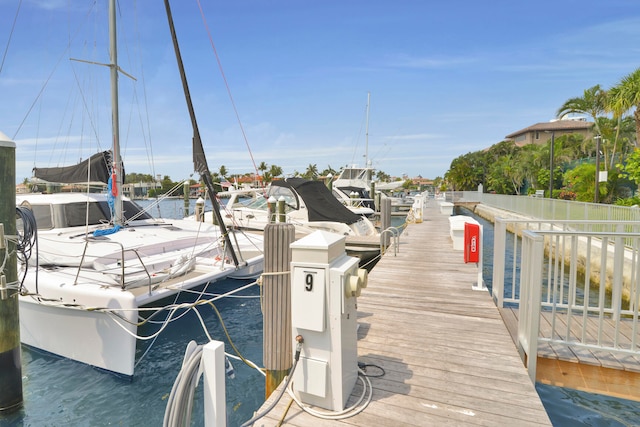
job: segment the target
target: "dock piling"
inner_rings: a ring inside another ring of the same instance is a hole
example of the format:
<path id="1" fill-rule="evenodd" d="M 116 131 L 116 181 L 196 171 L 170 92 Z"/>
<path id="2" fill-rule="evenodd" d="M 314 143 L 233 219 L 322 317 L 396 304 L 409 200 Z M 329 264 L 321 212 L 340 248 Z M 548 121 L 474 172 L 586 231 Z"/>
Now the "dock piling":
<path id="1" fill-rule="evenodd" d="M 264 353 L 263 358 L 266 371 L 266 383 L 265 392 L 267 398 L 278 386 L 287 374 L 293 363 L 291 347 L 292 338 L 291 317 L 291 298 L 289 265 L 291 261 L 291 252 L 290 245 L 295 239 L 295 227 L 290 224 L 277 223 L 266 225 L 264 232 L 264 271 L 263 278 L 264 320 L 263 329 Z"/>
<path id="2" fill-rule="evenodd" d="M 183 191 L 184 211 L 184 217 L 188 217 L 189 215 L 190 201 L 189 196 L 190 186 L 188 181 L 183 182 Z"/>
<path id="3" fill-rule="evenodd" d="M 16 235 L 16 225 L 15 144 L 0 131 L 0 168 L 3 172 L 0 176 L 0 222 L 3 226 L 4 232 L 0 237 L 3 241 L 0 251 L 0 259 L 7 261 L 0 264 L 4 266 L 0 272 L 2 291 L 0 301 L 0 413 L 15 411 L 21 407 L 23 402 L 21 362 L 20 334 L 18 300 L 16 244 L 6 237 Z"/>

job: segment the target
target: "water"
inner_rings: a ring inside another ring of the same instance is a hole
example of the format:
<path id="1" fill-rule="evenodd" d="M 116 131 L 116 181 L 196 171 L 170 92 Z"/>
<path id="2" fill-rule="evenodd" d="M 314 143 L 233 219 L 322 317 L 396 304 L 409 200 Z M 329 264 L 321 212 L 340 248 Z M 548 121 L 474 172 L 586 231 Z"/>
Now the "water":
<path id="1" fill-rule="evenodd" d="M 194 340 L 200 344 L 207 343 L 207 338 L 195 313 L 188 312 L 177 321 L 171 324 L 153 343 L 149 352 L 139 361 L 133 379 L 122 378 L 93 368 L 89 366 L 23 346 L 22 350 L 24 407 L 21 411 L 0 419 L 0 426 L 157 426 L 162 425 L 167 398 L 179 369 L 188 342 Z M 262 366 L 262 321 L 258 287 L 252 287 L 235 298 L 226 298 L 215 303 L 236 346 L 243 356 Z M 254 369 L 234 360 L 235 379 L 227 379 L 227 410 L 229 426 L 237 426 L 251 417 L 254 410 L 260 407 L 264 398 L 264 377 Z M 212 337 L 225 343 L 226 352 L 232 351 L 224 335 L 218 318 L 209 306 L 200 306 L 199 310 Z M 204 417 L 201 385 L 196 394 L 192 425 L 203 425 Z M 225 280 L 214 284 L 210 291 L 223 293 L 250 281 Z M 148 335 L 157 329 L 157 325 L 146 325 L 139 330 L 142 335 Z M 148 345 L 139 345 L 137 352 L 140 357 Z"/>
<path id="2" fill-rule="evenodd" d="M 138 359 L 150 344 L 151 348 L 139 362 L 133 379 L 124 379 L 72 361 L 24 347 L 22 353 L 24 407 L 11 415 L 0 416 L 0 426 L 157 426 L 162 425 L 167 398 L 179 369 L 188 342 L 194 340 L 201 345 L 208 341 L 197 317 L 193 312 L 189 312 L 172 324 L 153 342 L 138 346 Z M 537 390 L 554 426 L 559 427 L 594 426 L 640 426 L 640 403 L 556 387 L 537 384 Z M 258 288 L 254 286 L 242 292 L 239 298 L 228 298 L 218 301 L 216 305 L 235 344 L 245 357 L 262 366 L 262 319 Z M 238 361 L 233 361 L 235 378 L 226 380 L 228 426 L 237 426 L 250 418 L 264 401 L 264 378 L 260 373 Z M 199 309 L 211 337 L 224 342 L 227 352 L 231 351 L 218 319 L 211 308 L 202 305 Z M 161 215 L 168 218 L 182 215 L 183 201 L 174 199 L 161 202 Z M 196 392 L 192 425 L 197 426 L 203 425 L 202 386 Z M 224 280 L 213 285 L 209 292 L 222 293 L 251 281 Z M 492 247 L 494 225 L 480 218 L 476 218 L 484 227 L 484 247 Z M 490 257 L 484 259 L 484 278 L 490 283 L 492 263 Z M 141 334 L 150 334 L 158 325 L 148 325 L 141 328 Z"/>

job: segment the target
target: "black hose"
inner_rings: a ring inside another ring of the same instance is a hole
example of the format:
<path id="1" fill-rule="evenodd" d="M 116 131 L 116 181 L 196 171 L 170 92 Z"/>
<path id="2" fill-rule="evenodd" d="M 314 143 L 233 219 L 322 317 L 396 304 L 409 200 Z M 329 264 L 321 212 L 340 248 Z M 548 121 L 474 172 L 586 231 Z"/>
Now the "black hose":
<path id="1" fill-rule="evenodd" d="M 22 228 L 17 230 L 16 250 L 17 258 L 20 262 L 24 264 L 24 268 L 22 277 L 20 281 L 21 292 L 23 290 L 23 286 L 30 260 L 35 247 L 36 261 L 36 295 L 38 292 L 38 277 L 37 273 L 38 265 L 37 236 L 37 223 L 33 211 L 27 207 L 17 206 L 16 209 L 16 217 L 21 220 Z"/>

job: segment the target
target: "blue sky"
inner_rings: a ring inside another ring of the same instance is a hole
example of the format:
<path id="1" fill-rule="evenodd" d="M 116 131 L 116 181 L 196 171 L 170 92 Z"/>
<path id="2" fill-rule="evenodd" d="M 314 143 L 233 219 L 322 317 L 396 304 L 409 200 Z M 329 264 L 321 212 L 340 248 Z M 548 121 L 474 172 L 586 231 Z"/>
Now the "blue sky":
<path id="1" fill-rule="evenodd" d="M 552 120 L 560 104 L 598 83 L 606 89 L 640 66 L 640 2 L 633 0 L 582 1 L 372 0 L 172 0 L 174 19 L 200 130 L 212 172 L 223 165 L 232 173 L 252 172 L 259 162 L 281 166 L 286 174 L 305 171 L 310 164 L 337 169 L 348 164 L 364 164 L 365 152 L 375 168 L 394 176 L 442 177 L 455 157 L 501 142 L 504 136 L 535 123 Z M 0 45 L 3 54 L 0 72 L 0 131 L 17 143 L 17 182 L 31 175 L 31 168 L 72 164 L 111 146 L 111 123 L 107 68 L 69 60 L 73 58 L 108 63 L 106 0 L 0 0 Z M 120 116 L 121 142 L 126 171 L 170 176 L 175 182 L 193 174 L 190 145 L 192 132 L 162 1 L 119 1 L 119 65 L 136 79 L 120 76 Z M 367 93 L 371 93 L 368 139 L 366 133 Z M 215 45 L 226 81 L 222 77 L 211 42 Z"/>

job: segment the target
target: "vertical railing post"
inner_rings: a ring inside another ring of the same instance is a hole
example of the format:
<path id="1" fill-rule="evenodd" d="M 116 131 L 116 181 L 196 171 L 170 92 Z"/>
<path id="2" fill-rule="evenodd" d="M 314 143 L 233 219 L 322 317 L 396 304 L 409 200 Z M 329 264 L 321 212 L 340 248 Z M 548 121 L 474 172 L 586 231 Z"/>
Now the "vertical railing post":
<path id="1" fill-rule="evenodd" d="M 492 295 L 498 308 L 503 308 L 504 290 L 504 276 L 505 266 L 506 244 L 506 220 L 502 218 L 496 218 L 494 228 L 494 241 L 493 264 L 492 289 Z"/>
<path id="2" fill-rule="evenodd" d="M 518 350 L 526 355 L 527 368 L 531 381 L 535 384 L 536 374 L 538 340 L 540 317 L 542 273 L 543 267 L 544 237 L 529 231 L 522 231 L 522 251 L 520 291 L 520 297 L 518 331 Z"/>
<path id="3" fill-rule="evenodd" d="M 616 237 L 615 240 L 614 250 L 612 296 L 613 321 L 617 323 L 620 322 L 621 306 L 623 282 L 623 277 L 625 253 L 624 238 L 622 237 Z M 616 342 L 617 340 L 617 333 L 616 335 Z"/>

